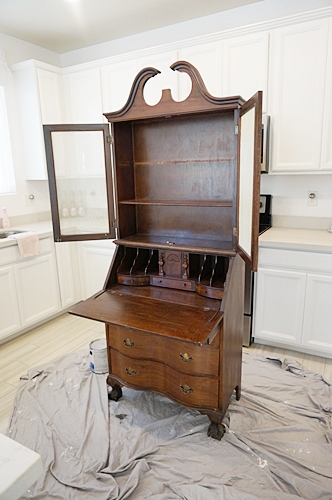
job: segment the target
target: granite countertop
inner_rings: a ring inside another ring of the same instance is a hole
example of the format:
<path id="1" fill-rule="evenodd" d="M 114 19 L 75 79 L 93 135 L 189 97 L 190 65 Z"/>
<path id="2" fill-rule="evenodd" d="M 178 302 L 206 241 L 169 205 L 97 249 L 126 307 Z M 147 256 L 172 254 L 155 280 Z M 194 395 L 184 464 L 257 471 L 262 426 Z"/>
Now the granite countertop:
<path id="1" fill-rule="evenodd" d="M 271 248 L 306 251 L 328 253 L 332 253 L 332 232 L 325 230 L 304 229 L 280 227 L 272 227 L 261 235 L 259 238 L 259 248 Z"/>

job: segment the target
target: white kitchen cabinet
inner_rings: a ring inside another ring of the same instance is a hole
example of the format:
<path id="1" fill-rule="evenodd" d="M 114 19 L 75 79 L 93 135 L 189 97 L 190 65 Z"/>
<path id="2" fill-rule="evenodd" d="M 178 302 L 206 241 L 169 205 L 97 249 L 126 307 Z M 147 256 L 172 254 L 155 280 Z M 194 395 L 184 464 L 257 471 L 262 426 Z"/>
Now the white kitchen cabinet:
<path id="1" fill-rule="evenodd" d="M 90 123 L 91 124 L 99 124 L 104 123 L 102 103 L 102 96 L 100 72 L 99 68 L 92 69 L 70 73 L 64 76 L 64 86 L 67 122 L 74 124 Z M 78 178 L 96 178 L 104 176 L 102 150 L 100 146 L 101 137 L 99 133 L 93 134 L 85 134 L 72 132 L 72 136 L 70 142 L 68 137 L 63 136 L 63 145 L 67 152 L 65 157 L 66 171 L 65 178 L 69 179 Z M 68 192 L 75 192 L 77 199 L 77 191 L 75 183 L 66 182 L 65 187 Z M 57 165 L 61 165 L 62 161 L 57 161 Z M 60 141 L 62 135 L 57 139 Z M 58 171 L 56 176 L 60 177 Z"/>
<path id="2" fill-rule="evenodd" d="M 260 248 L 259 255 L 259 265 L 255 283 L 254 320 L 253 334 L 255 342 L 284 347 L 315 354 L 332 357 L 332 306 L 332 254 L 301 251 Z"/>
<path id="3" fill-rule="evenodd" d="M 317 20 L 276 29 L 271 32 L 270 73 L 270 98 L 269 113 L 272 118 L 272 150 L 271 173 L 280 173 L 319 172 L 322 142 L 324 103 L 324 96 L 326 77 L 326 61 L 328 42 L 328 19 Z"/>
<path id="4" fill-rule="evenodd" d="M 128 98 L 130 92 L 131 84 L 138 72 L 138 64 L 136 59 L 102 66 L 101 69 L 102 99 L 103 112 L 106 113 L 121 109 L 125 104 Z"/>
<path id="5" fill-rule="evenodd" d="M 70 73 L 64 76 L 64 80 L 65 98 L 67 122 L 76 124 L 89 123 L 103 123 L 103 118 L 100 68 L 94 68 L 93 69 L 83 70 Z"/>
<path id="6" fill-rule="evenodd" d="M 46 164 L 43 132 L 42 123 L 63 123 L 64 119 L 63 108 L 62 82 L 61 69 L 56 67 L 51 66 L 32 60 L 23 63 L 19 63 L 12 66 L 19 112 L 20 124 L 20 130 L 23 153 L 25 176 L 27 180 L 45 180 L 48 178 Z"/>
<path id="7" fill-rule="evenodd" d="M 302 273 L 277 269 L 271 269 L 259 268 L 256 281 L 257 293 L 255 315 L 255 339 L 259 338 L 267 340 L 293 344 L 301 344 L 303 320 L 306 283 L 306 274 Z"/>
<path id="8" fill-rule="evenodd" d="M 58 283 L 54 255 L 51 253 L 48 254 L 25 259 L 14 267 L 18 299 L 22 329 L 47 318 L 55 314 L 60 311 L 60 305 Z"/>
<path id="9" fill-rule="evenodd" d="M 269 31 L 252 34 L 226 39 L 223 42 L 222 60 L 223 64 L 222 81 L 222 95 L 240 95 L 246 100 L 250 98 L 258 88 L 263 91 L 263 112 L 267 112 L 268 90 L 268 68 L 269 46 Z"/>
<path id="10" fill-rule="evenodd" d="M 321 168 L 322 172 L 332 171 L 332 17 L 329 20 L 329 38 L 328 45 L 327 68 L 327 73 L 325 93 L 324 119 L 323 126 L 322 154 L 321 159 Z"/>
<path id="11" fill-rule="evenodd" d="M 76 242 L 63 242 L 61 243 L 55 243 L 55 250 L 60 292 L 61 306 L 64 309 L 76 303 L 81 300 L 81 291 L 80 276 L 78 264 L 77 247 Z"/>
<path id="12" fill-rule="evenodd" d="M 9 246 L 0 249 L 0 335 L 0 342 L 14 334 L 27 330 L 32 326 L 50 318 L 61 311 L 58 276 L 55 259 L 54 246 L 51 237 L 40 239 L 40 254 L 35 256 L 22 259 L 17 244 Z"/>
<path id="13" fill-rule="evenodd" d="M 230 94 L 223 94 L 223 88 L 222 83 L 223 79 L 222 68 L 222 41 L 216 41 L 218 42 L 203 43 L 185 48 L 178 51 L 178 59 L 186 61 L 192 64 L 199 72 L 209 93 L 215 96 L 232 95 Z M 191 90 L 191 82 L 189 76 L 184 74 L 179 74 L 179 99 L 182 100 L 186 99 Z M 249 97 L 257 91 L 257 86 L 254 91 Z"/>
<path id="14" fill-rule="evenodd" d="M 330 275 L 321 275 L 309 273 L 307 277 L 307 289 L 305 305 L 303 334 L 302 343 L 310 349 L 315 349 L 326 352 L 332 353 L 332 271 Z"/>
<path id="15" fill-rule="evenodd" d="M 9 266 L 0 267 L 0 319 L 1 317 L 0 326 L 0 340 L 20 330 L 21 326 L 20 317 L 17 299 L 15 278 L 13 266 L 9 265 Z"/>
<path id="16" fill-rule="evenodd" d="M 84 300 L 102 289 L 112 260 L 115 247 L 114 243 L 110 240 L 93 240 L 91 241 L 83 241 L 77 243 L 78 249 L 80 271 L 82 290 L 82 299 Z"/>

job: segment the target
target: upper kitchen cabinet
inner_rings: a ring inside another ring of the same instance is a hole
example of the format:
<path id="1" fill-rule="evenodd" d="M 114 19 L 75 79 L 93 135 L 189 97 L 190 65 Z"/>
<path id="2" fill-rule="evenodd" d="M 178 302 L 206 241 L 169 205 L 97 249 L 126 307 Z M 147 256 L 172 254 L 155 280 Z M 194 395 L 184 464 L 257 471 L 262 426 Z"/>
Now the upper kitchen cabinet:
<path id="1" fill-rule="evenodd" d="M 329 21 L 329 36 L 328 47 L 327 70 L 327 74 L 325 94 L 324 120 L 323 127 L 322 155 L 321 162 L 321 171 L 332 171 L 332 17 Z"/>
<path id="2" fill-rule="evenodd" d="M 87 70 L 77 71 L 65 74 L 64 79 L 66 113 L 67 123 L 73 123 L 77 124 L 88 123 L 100 123 L 103 117 L 102 114 L 103 113 L 102 98 L 100 68 L 93 68 Z"/>
<path id="3" fill-rule="evenodd" d="M 214 95 L 231 95 L 223 93 L 222 84 L 222 41 L 207 43 L 188 47 L 178 51 L 178 58 L 189 62 L 197 68 L 201 75 L 208 92 Z M 191 89 L 191 82 L 189 76 L 182 73 L 179 77 L 179 99 L 182 100 L 186 99 L 190 93 Z M 240 94 L 231 94 L 234 95 L 242 95 Z M 257 90 L 256 88 L 255 90 L 251 95 Z"/>
<path id="4" fill-rule="evenodd" d="M 326 119 L 331 127 L 331 112 L 324 108 L 324 97 L 326 78 L 326 62 L 328 42 L 328 18 L 289 26 L 277 29 L 271 33 L 270 113 L 272 117 L 272 160 L 270 169 L 272 173 L 316 173 L 322 170 L 320 161 L 321 157 L 324 109 L 326 113 Z"/>
<path id="5" fill-rule="evenodd" d="M 91 69 L 69 73 L 64 76 L 64 86 L 67 123 L 76 124 L 100 124 L 103 120 L 102 96 L 100 72 L 99 67 Z M 104 153 L 101 145 L 102 136 L 97 133 L 73 133 L 69 134 L 60 134 L 58 140 L 62 139 L 62 146 L 65 151 L 65 162 L 58 161 L 58 166 L 66 164 L 65 174 L 64 177 L 69 178 L 90 178 L 93 184 L 93 179 L 103 178 L 105 173 L 103 158 Z M 76 192 L 76 198 L 90 196 L 88 192 L 83 194 Z M 91 185 L 91 192 L 98 191 L 98 187 Z M 60 169 L 57 173 L 59 178 L 62 175 Z M 57 133 L 51 139 L 55 140 Z M 75 204 L 80 202 L 76 199 Z M 83 187 L 85 192 L 86 186 Z"/>
<path id="6" fill-rule="evenodd" d="M 240 95 L 247 100 L 258 89 L 263 90 L 263 112 L 267 112 L 268 66 L 269 32 L 261 32 L 259 33 L 231 38 L 223 41 L 222 61 L 222 95 Z"/>
<path id="7" fill-rule="evenodd" d="M 61 69 L 32 60 L 21 63 L 16 64 L 11 67 L 14 77 L 19 113 L 21 129 L 21 139 L 22 143 L 25 174 L 27 180 L 47 180 L 47 173 L 43 133 L 42 124 L 54 124 L 63 123 L 64 119 Z"/>
<path id="8" fill-rule="evenodd" d="M 109 64 L 101 67 L 102 104 L 104 113 L 115 111 L 122 108 L 122 106 L 126 103 L 130 90 L 132 82 L 138 71 L 137 59 L 122 62 Z"/>

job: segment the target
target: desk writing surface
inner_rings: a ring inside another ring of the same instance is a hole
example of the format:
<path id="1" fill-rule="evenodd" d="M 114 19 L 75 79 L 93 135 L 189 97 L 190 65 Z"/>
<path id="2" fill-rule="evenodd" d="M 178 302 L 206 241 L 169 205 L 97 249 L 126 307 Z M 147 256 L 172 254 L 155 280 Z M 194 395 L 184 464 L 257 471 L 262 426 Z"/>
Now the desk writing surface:
<path id="1" fill-rule="evenodd" d="M 116 286 L 102 292 L 75 306 L 70 312 L 77 315 L 103 322 L 163 335 L 202 344 L 206 343 L 211 333 L 221 320 L 224 314 L 217 307 L 221 302 L 201 297 L 195 297 L 195 293 L 190 294 L 192 300 L 187 303 L 182 303 L 180 298 L 184 296 L 178 291 L 158 289 L 157 294 L 158 298 L 154 298 L 153 293 L 149 294 L 148 289 L 153 292 L 154 287 L 144 287 L 147 295 L 139 294 L 136 287 Z M 173 295 L 174 301 L 169 301 Z M 187 292 L 183 292 L 187 297 Z"/>

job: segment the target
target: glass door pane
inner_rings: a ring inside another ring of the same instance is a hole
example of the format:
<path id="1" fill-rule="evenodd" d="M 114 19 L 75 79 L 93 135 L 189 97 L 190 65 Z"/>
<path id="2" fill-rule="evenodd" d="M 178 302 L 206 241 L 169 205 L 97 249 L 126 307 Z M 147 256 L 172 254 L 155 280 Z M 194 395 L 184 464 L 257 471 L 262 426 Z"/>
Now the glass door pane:
<path id="1" fill-rule="evenodd" d="M 260 184 L 261 140 L 262 118 L 262 92 L 259 92 L 241 106 L 240 117 L 239 179 L 238 184 L 238 246 L 239 252 L 253 271 L 257 270 L 258 258 L 258 245 L 260 194 Z"/>
<path id="2" fill-rule="evenodd" d="M 115 238 L 115 233 L 112 224 L 114 217 L 113 195 L 109 133 L 109 125 L 44 125 L 44 132 L 49 182 L 53 225 L 55 241 L 68 241 L 92 239 Z"/>

